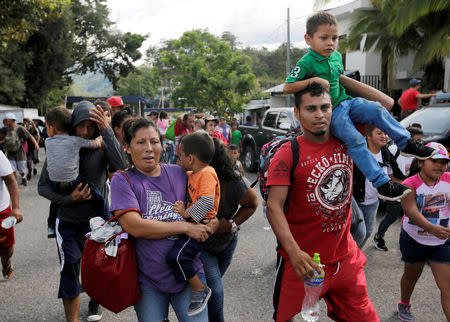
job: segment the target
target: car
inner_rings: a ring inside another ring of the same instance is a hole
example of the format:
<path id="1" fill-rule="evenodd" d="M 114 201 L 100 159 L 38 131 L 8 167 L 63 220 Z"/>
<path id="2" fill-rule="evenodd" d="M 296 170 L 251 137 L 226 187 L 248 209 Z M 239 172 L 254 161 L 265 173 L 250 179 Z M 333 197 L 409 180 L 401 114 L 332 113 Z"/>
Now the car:
<path id="1" fill-rule="evenodd" d="M 260 153 L 262 146 L 276 137 L 285 135 L 289 131 L 300 127 L 300 123 L 294 116 L 294 107 L 278 107 L 268 109 L 264 114 L 262 121 L 260 125 L 252 126 L 240 125 L 239 129 L 243 135 L 242 140 L 242 163 L 245 171 L 250 172 L 254 172 L 257 170 L 259 161 Z"/>
<path id="2" fill-rule="evenodd" d="M 410 126 L 415 123 L 420 124 L 424 133 L 423 139 L 424 143 L 433 142 L 437 142 L 442 144 L 450 151 L 450 94 L 438 94 L 436 97 L 436 103 L 430 104 L 430 105 L 418 110 L 407 117 L 400 122 L 405 128 Z"/>

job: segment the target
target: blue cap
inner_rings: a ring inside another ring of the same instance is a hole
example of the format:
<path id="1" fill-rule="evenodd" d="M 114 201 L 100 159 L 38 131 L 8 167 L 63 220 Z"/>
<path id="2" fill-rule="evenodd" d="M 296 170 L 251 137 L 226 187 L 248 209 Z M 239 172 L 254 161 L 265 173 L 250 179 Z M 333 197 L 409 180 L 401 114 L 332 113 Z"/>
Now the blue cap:
<path id="1" fill-rule="evenodd" d="M 411 87 L 413 87 L 421 83 L 421 80 L 419 80 L 414 78 L 409 81 L 411 82 L 409 82 Z"/>

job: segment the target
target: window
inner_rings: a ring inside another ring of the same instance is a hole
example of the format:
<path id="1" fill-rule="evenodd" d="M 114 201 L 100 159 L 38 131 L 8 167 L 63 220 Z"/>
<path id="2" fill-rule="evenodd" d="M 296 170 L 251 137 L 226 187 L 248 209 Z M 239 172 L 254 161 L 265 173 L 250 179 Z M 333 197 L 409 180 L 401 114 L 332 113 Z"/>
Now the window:
<path id="1" fill-rule="evenodd" d="M 281 112 L 278 119 L 277 124 L 277 128 L 281 129 L 280 125 L 284 123 L 287 124 L 289 124 L 289 127 L 292 127 L 292 123 L 291 119 L 287 113 L 283 112 Z M 282 128 L 285 129 L 287 128 Z"/>
<path id="2" fill-rule="evenodd" d="M 272 113 L 267 113 L 266 118 L 264 120 L 263 126 L 268 127 L 276 128 L 276 121 L 278 113 L 276 112 L 270 112 Z"/>

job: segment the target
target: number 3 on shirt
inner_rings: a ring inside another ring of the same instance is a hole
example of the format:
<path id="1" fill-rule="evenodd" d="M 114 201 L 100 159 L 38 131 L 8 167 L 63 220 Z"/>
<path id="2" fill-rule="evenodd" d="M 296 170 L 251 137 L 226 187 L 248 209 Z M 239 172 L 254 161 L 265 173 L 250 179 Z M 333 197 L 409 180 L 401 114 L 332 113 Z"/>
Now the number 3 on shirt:
<path id="1" fill-rule="evenodd" d="M 292 71 L 290 75 L 291 78 L 297 78 L 301 70 L 302 69 L 298 66 L 296 66 Z"/>

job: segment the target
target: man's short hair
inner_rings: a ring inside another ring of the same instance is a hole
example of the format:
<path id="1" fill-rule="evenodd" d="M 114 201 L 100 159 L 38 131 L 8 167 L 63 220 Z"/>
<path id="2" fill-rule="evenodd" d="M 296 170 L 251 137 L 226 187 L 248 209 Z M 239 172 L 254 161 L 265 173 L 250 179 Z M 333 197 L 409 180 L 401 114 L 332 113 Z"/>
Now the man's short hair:
<path id="1" fill-rule="evenodd" d="M 246 117 L 246 121 L 249 122 L 253 121 L 252 120 L 252 119 L 251 115 L 247 115 Z"/>
<path id="2" fill-rule="evenodd" d="M 209 164 L 214 156 L 215 150 L 214 144 L 212 139 L 207 133 L 203 132 L 196 132 L 194 133 L 190 133 L 186 135 L 181 138 L 180 143 L 184 153 L 186 156 L 193 155 L 199 159 L 203 163 Z"/>
<path id="3" fill-rule="evenodd" d="M 62 132 L 68 132 L 71 130 L 72 126 L 72 116 L 68 109 L 66 107 L 62 106 L 57 106 L 50 110 L 46 113 L 45 118 L 46 124 L 53 126 L 59 131 Z"/>
<path id="4" fill-rule="evenodd" d="M 238 145 L 234 144 L 230 144 L 228 147 L 228 150 L 232 151 L 239 150 L 239 149 Z"/>
<path id="5" fill-rule="evenodd" d="M 112 116 L 112 110 L 111 106 L 108 102 L 99 100 L 97 100 L 93 103 L 95 106 L 99 105 L 105 112 L 109 112 L 109 115 Z"/>
<path id="6" fill-rule="evenodd" d="M 192 112 L 188 113 L 183 115 L 183 121 L 187 121 L 189 117 L 195 117 L 195 114 Z"/>
<path id="7" fill-rule="evenodd" d="M 300 106 L 302 102 L 302 96 L 309 93 L 312 97 L 317 97 L 327 94 L 325 95 L 330 95 L 328 91 L 320 84 L 316 82 L 312 82 L 306 87 L 302 90 L 298 92 L 295 93 L 295 104 L 296 108 L 300 109 Z"/>
<path id="8" fill-rule="evenodd" d="M 306 26 L 306 32 L 309 36 L 313 36 L 313 35 L 321 25 L 333 25 L 337 27 L 338 23 L 335 17 L 331 14 L 327 12 L 323 11 L 320 11 L 315 14 L 311 16 L 307 19 Z"/>

